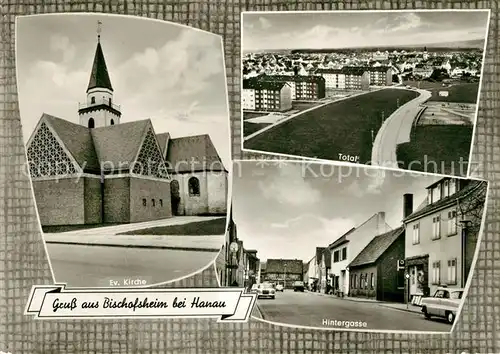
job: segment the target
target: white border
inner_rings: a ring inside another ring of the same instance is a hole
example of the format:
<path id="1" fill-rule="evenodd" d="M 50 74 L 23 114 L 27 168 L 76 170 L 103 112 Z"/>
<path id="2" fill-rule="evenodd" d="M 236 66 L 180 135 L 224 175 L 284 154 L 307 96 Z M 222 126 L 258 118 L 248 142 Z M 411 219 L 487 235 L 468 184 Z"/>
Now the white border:
<path id="1" fill-rule="evenodd" d="M 285 14 L 348 14 L 371 13 L 402 13 L 435 12 L 488 12 L 488 17 L 486 26 L 480 78 L 476 103 L 476 108 L 468 160 L 468 165 L 465 177 L 471 177 L 471 162 L 475 138 L 479 108 L 480 96 L 484 71 L 486 54 L 491 17 L 491 9 L 402 9 L 400 10 L 316 10 L 294 11 L 242 11 L 240 14 L 240 64 L 242 63 L 244 49 L 243 38 L 244 38 L 243 31 L 244 31 L 243 20 L 245 14 L 254 14 L 278 16 Z M 328 161 L 343 163 L 345 161 L 337 160 L 328 160 L 311 157 L 307 157 L 298 155 L 291 155 L 274 152 L 267 152 L 258 150 L 246 149 L 244 146 L 244 128 L 243 107 L 240 101 L 240 121 L 241 127 L 240 131 L 241 145 L 241 151 L 256 154 L 272 155 L 298 159 L 307 159 L 321 162 Z M 240 97 L 242 100 L 243 88 L 243 65 L 240 65 Z M 366 164 L 352 162 L 348 164 L 359 166 L 371 166 Z M 413 171 L 415 170 L 397 168 L 398 170 Z M 393 169 L 388 167 L 378 166 L 384 169 Z M 450 175 L 454 177 L 463 177 L 465 176 L 458 176 Z"/>
<path id="2" fill-rule="evenodd" d="M 14 46 L 16 59 L 18 52 L 17 47 L 19 42 L 18 37 L 19 18 L 24 18 L 48 16 L 93 16 L 97 19 L 101 17 L 120 17 L 124 19 L 136 20 L 153 21 L 167 25 L 171 25 L 211 35 L 219 38 L 220 48 L 225 86 L 226 107 L 227 111 L 228 136 L 227 141 L 230 161 L 229 162 L 230 166 L 225 166 L 227 171 L 227 179 L 226 226 L 223 235 L 220 235 L 221 239 L 221 250 L 225 243 L 225 238 L 230 220 L 229 219 L 229 213 L 232 197 L 232 149 L 230 109 L 228 94 L 228 88 L 226 67 L 223 36 L 214 33 L 174 22 L 138 16 L 114 14 L 86 12 L 78 13 L 69 13 L 51 13 L 45 14 L 23 15 L 15 17 L 15 42 Z M 50 257 L 41 224 L 33 186 L 33 181 L 27 168 L 28 159 L 26 144 L 23 138 L 24 152 L 24 156 L 25 160 L 23 164 L 30 182 L 31 194 L 33 199 L 39 229 L 52 278 L 52 283 L 57 284 Z M 145 288 L 158 286 L 177 282 L 194 276 L 204 271 L 213 265 L 216 269 L 216 261 L 221 251 L 215 253 L 216 254 L 213 260 L 198 270 L 186 275 L 173 279 L 162 282 L 150 284 L 132 288 Z M 70 287 L 73 289 L 91 289 L 95 287 Z M 19 77 L 18 72 L 18 65 L 16 60 L 16 84 Z M 108 287 L 111 289 L 124 289 L 130 287 Z M 17 85 L 17 92 L 19 100 L 19 85 Z M 22 114 L 20 111 L 20 120 L 22 125 Z"/>
<path id="3" fill-rule="evenodd" d="M 270 321 L 258 317 L 252 314 L 250 318 L 267 323 L 278 326 L 293 328 L 309 329 L 327 331 L 342 331 L 355 332 L 378 333 L 433 334 L 448 335 L 452 333 L 458 321 L 461 320 L 460 316 L 472 282 L 472 278 L 475 274 L 477 261 L 478 260 L 480 247 L 482 240 L 488 207 L 490 184 L 487 180 L 475 177 L 470 177 L 452 176 L 441 174 L 435 174 L 418 171 L 399 169 L 395 169 L 381 168 L 377 166 L 350 164 L 352 163 L 338 164 L 330 161 L 324 162 L 305 160 L 278 160 L 256 159 L 244 159 L 240 160 L 234 160 L 232 164 L 253 162 L 256 166 L 259 162 L 267 164 L 267 166 L 274 164 L 273 168 L 280 168 L 278 164 L 295 164 L 328 165 L 340 168 L 345 167 L 360 169 L 369 169 L 383 171 L 380 173 L 388 173 L 390 172 L 402 174 L 407 176 L 420 177 L 431 176 L 443 178 L 449 177 L 455 179 L 487 182 L 487 190 L 483 209 L 483 213 L 474 255 L 464 289 L 464 293 L 453 324 L 448 332 L 436 331 L 419 331 L 397 330 L 369 330 L 361 328 L 357 328 L 331 327 L 327 326 L 321 327 L 303 326 Z M 255 307 L 262 313 L 256 300 Z M 367 172 L 365 176 L 370 176 Z"/>

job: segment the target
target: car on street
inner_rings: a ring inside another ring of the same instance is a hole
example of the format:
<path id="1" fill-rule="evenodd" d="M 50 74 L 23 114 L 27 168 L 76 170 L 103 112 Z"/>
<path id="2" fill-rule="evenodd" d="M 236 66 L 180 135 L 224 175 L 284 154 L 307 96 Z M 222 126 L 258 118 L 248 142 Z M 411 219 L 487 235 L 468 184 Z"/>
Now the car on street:
<path id="1" fill-rule="evenodd" d="M 304 292 L 305 288 L 304 282 L 300 281 L 295 281 L 297 282 L 294 282 L 293 288 L 295 292 L 298 291 Z"/>
<path id="2" fill-rule="evenodd" d="M 271 283 L 262 283 L 257 285 L 257 297 L 260 298 L 268 298 L 275 299 L 275 295 L 276 291 Z"/>
<path id="3" fill-rule="evenodd" d="M 250 290 L 250 293 L 257 293 L 258 291 L 258 284 L 253 284 Z"/>
<path id="4" fill-rule="evenodd" d="M 421 301 L 422 311 L 426 319 L 430 319 L 432 317 L 436 317 L 445 318 L 448 323 L 452 324 L 456 318 L 457 312 L 461 302 L 464 291 L 464 288 L 457 288 L 439 287 L 432 297 L 423 298 Z"/>
<path id="5" fill-rule="evenodd" d="M 284 286 L 281 284 L 277 284 L 275 288 L 277 292 L 278 291 L 283 292 L 284 290 Z"/>

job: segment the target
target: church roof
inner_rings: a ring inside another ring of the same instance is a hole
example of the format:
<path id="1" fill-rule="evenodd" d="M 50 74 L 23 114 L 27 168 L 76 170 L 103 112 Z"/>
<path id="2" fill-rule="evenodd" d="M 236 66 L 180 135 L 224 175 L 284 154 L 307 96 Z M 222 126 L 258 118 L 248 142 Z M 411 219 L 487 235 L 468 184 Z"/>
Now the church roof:
<path id="1" fill-rule="evenodd" d="M 100 42 L 98 42 L 96 50 L 92 69 L 88 87 L 87 92 L 91 89 L 96 87 L 109 89 L 109 90 L 113 91 L 104 56 Z"/>
<path id="2" fill-rule="evenodd" d="M 93 129 L 91 131 L 97 155 L 103 166 L 109 169 L 117 170 L 120 165 L 127 169 L 127 165 L 134 162 L 142 143 L 146 129 L 151 126 L 150 119 L 142 120 Z"/>
<path id="3" fill-rule="evenodd" d="M 100 171 L 100 165 L 93 143 L 91 134 L 88 128 L 84 126 L 70 122 L 66 120 L 49 115 L 44 113 L 42 117 L 47 123 L 56 133 L 76 161 L 84 171 Z"/>
<path id="4" fill-rule="evenodd" d="M 165 154 L 167 147 L 167 143 L 170 139 L 170 135 L 167 131 L 167 133 L 161 133 L 156 135 L 156 137 L 160 147 L 162 155 L 165 156 Z"/>
<path id="5" fill-rule="evenodd" d="M 208 134 L 192 136 L 170 139 L 166 159 L 170 165 L 168 166 L 169 170 L 173 170 L 173 172 L 184 172 L 204 170 L 221 171 L 225 170 L 217 151 Z"/>

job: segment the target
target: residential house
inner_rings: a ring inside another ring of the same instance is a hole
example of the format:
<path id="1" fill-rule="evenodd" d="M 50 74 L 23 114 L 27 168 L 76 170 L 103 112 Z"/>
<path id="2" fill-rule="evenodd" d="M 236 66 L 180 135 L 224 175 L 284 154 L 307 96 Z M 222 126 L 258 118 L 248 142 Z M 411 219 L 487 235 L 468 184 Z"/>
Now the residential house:
<path id="1" fill-rule="evenodd" d="M 302 260 L 292 259 L 268 259 L 266 263 L 266 272 L 265 281 L 276 283 L 284 284 L 284 288 L 292 288 L 295 281 L 303 281 L 303 264 Z"/>
<path id="2" fill-rule="evenodd" d="M 243 109 L 259 111 L 286 111 L 292 108 L 291 88 L 287 83 L 274 81 L 261 80 L 259 76 L 243 80 L 243 88 L 242 99 L 246 99 L 242 103 Z"/>
<path id="3" fill-rule="evenodd" d="M 290 86 L 291 90 L 291 94 L 292 100 L 313 100 L 320 99 L 325 97 L 325 87 L 326 83 L 324 78 L 320 76 L 289 75 L 271 75 L 260 78 L 269 81 L 285 82 Z"/>
<path id="4" fill-rule="evenodd" d="M 328 293 L 332 286 L 330 268 L 331 270 L 331 259 L 332 253 L 330 248 L 326 247 L 321 254 L 320 268 L 321 270 L 320 287 L 320 291 L 324 293 Z"/>
<path id="5" fill-rule="evenodd" d="M 404 221 L 407 235 L 405 249 L 407 271 L 410 275 L 409 300 L 418 301 L 421 296 L 432 295 L 440 285 L 465 287 L 476 248 L 486 195 L 487 183 L 483 181 L 468 180 L 445 177 L 427 187 L 428 196 L 423 204 L 416 211 L 409 213 L 411 207 L 407 206 Z M 412 205 L 412 200 L 408 200 L 408 195 L 405 195 L 405 204 Z"/>
<path id="6" fill-rule="evenodd" d="M 405 228 L 402 226 L 398 228 L 374 237 L 370 242 L 354 259 L 349 265 L 350 280 L 349 291 L 349 295 L 353 297 L 361 297 L 384 301 L 404 302 L 404 292 L 405 286 L 404 269 L 398 269 L 398 261 L 404 260 L 405 244 Z"/>
<path id="7" fill-rule="evenodd" d="M 418 64 L 417 64 L 413 70 L 413 74 L 416 76 L 423 77 L 421 78 L 426 78 L 431 76 L 433 72 L 434 68 L 429 66 Z"/>
<path id="8" fill-rule="evenodd" d="M 319 278 L 318 269 L 318 265 L 316 260 L 316 256 L 315 254 L 307 264 L 308 265 L 307 278 L 307 284 L 306 284 L 310 290 L 314 290 L 315 286 L 313 285 L 318 282 Z"/>
<path id="9" fill-rule="evenodd" d="M 309 283 L 309 262 L 305 263 L 304 262 L 303 273 L 303 280 L 305 285 L 307 286 Z"/>
<path id="10" fill-rule="evenodd" d="M 266 262 L 260 262 L 259 267 L 259 271 L 257 280 L 257 284 L 263 283 L 265 278 L 266 280 Z"/>
<path id="11" fill-rule="evenodd" d="M 322 261 L 323 257 L 322 254 L 325 248 L 326 247 L 316 247 L 315 262 L 315 266 L 317 278 L 316 280 L 313 284 L 316 291 L 320 292 L 321 290 L 321 279 L 323 279 L 324 273 L 322 273 Z"/>
<path id="12" fill-rule="evenodd" d="M 339 238 L 328 247 L 332 252 L 330 273 L 331 273 L 333 287 L 347 295 L 349 294 L 349 272 L 348 265 L 369 243 L 375 236 L 388 232 L 392 228 L 385 222 L 385 212 L 378 212 L 372 216 L 359 226 L 350 230 Z"/>
<path id="13" fill-rule="evenodd" d="M 246 278 L 246 285 L 244 285 L 248 288 L 252 288 L 250 287 L 257 282 L 257 275 L 259 268 L 260 262 L 258 257 L 257 256 L 257 250 L 245 250 L 247 259 Z"/>

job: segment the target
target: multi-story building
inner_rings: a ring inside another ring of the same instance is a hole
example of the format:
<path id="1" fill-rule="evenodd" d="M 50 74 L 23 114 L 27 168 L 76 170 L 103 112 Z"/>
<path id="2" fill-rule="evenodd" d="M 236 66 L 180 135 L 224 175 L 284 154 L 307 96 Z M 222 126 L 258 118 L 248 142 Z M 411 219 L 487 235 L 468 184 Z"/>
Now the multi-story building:
<path id="1" fill-rule="evenodd" d="M 303 264 L 302 260 L 292 259 L 268 259 L 266 263 L 266 275 L 264 281 L 283 284 L 285 288 L 292 288 L 295 281 L 303 281 Z"/>
<path id="2" fill-rule="evenodd" d="M 332 253 L 330 248 L 326 246 L 321 254 L 320 269 L 321 269 L 320 288 L 320 292 L 326 293 L 330 290 L 332 285 L 330 269 L 331 269 L 331 259 Z"/>
<path id="3" fill-rule="evenodd" d="M 317 282 L 318 280 L 318 266 L 316 260 L 316 256 L 313 256 L 309 262 L 307 264 L 307 269 L 308 267 L 307 274 L 307 279 L 308 280 L 304 279 L 305 283 L 307 280 L 307 285 L 310 290 L 313 290 L 313 284 Z"/>
<path id="4" fill-rule="evenodd" d="M 392 86 L 392 71 L 391 67 L 387 66 L 373 66 L 369 67 L 361 67 L 368 71 L 370 76 L 370 85 L 377 86 Z"/>
<path id="5" fill-rule="evenodd" d="M 346 66 L 340 69 L 330 68 L 316 70 L 315 74 L 321 76 L 325 79 L 325 84 L 326 88 L 336 89 L 357 90 L 368 90 L 370 83 L 370 72 L 360 67 L 348 67 Z"/>
<path id="6" fill-rule="evenodd" d="M 432 74 L 434 69 L 432 67 L 424 65 L 417 64 L 413 70 L 413 75 L 418 76 L 424 78 L 430 77 Z"/>
<path id="7" fill-rule="evenodd" d="M 440 285 L 465 287 L 473 259 L 482 218 L 487 186 L 486 182 L 451 178 L 445 177 L 427 187 L 428 197 L 419 209 L 413 212 L 413 200 L 411 195 L 404 195 L 405 213 L 404 223 L 406 230 L 406 237 L 405 252 L 407 273 L 410 275 L 409 296 L 408 300 L 417 301 L 422 296 L 432 295 Z"/>
<path id="8" fill-rule="evenodd" d="M 385 212 L 379 212 L 372 216 L 359 226 L 350 230 L 335 241 L 328 247 L 332 253 L 330 270 L 333 288 L 337 289 L 347 295 L 349 294 L 349 264 L 370 242 L 376 236 L 388 232 L 392 228 L 385 222 Z"/>
<path id="9" fill-rule="evenodd" d="M 316 247 L 315 263 L 315 267 L 317 278 L 316 278 L 314 283 L 313 284 L 316 291 L 321 291 L 321 280 L 323 279 L 324 275 L 324 271 L 322 271 L 322 261 L 323 257 L 322 255 L 325 248 L 326 247 Z"/>
<path id="10" fill-rule="evenodd" d="M 251 286 L 257 282 L 257 276 L 259 269 L 260 262 L 258 257 L 257 256 L 257 250 L 245 250 L 246 254 L 247 261 L 246 276 L 246 283 L 245 287 L 250 288 L 251 288 Z"/>
<path id="11" fill-rule="evenodd" d="M 270 75 L 262 77 L 263 80 L 285 82 L 290 86 L 291 90 L 291 94 L 292 100 L 313 100 L 320 99 L 325 97 L 325 87 L 326 83 L 324 78 L 320 76 L 289 75 Z"/>
<path id="12" fill-rule="evenodd" d="M 275 111 L 286 111 L 292 109 L 292 95 L 290 86 L 285 82 L 263 80 L 258 77 L 243 80 L 243 88 L 242 99 L 246 99 L 242 104 L 245 110 L 264 111 L 268 112 Z"/>
<path id="13" fill-rule="evenodd" d="M 387 301 L 404 302 L 404 269 L 398 268 L 398 262 L 404 259 L 405 243 L 405 228 L 402 226 L 398 228 L 374 237 L 370 242 L 354 259 L 349 265 L 350 280 L 349 289 L 349 295 L 353 297 L 362 297 L 374 299 L 381 301 Z"/>

